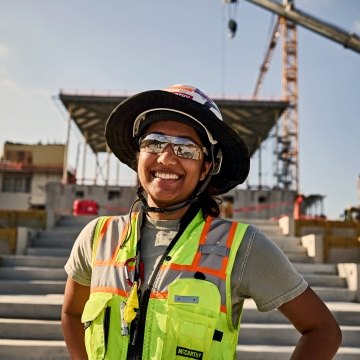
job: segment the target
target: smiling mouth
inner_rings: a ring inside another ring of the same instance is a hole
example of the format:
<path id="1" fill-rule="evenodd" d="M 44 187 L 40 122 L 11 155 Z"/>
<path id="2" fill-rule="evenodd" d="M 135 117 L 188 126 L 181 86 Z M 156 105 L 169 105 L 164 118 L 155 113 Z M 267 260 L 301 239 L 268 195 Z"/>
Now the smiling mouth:
<path id="1" fill-rule="evenodd" d="M 181 177 L 179 175 L 172 173 L 170 173 L 160 172 L 157 171 L 153 173 L 153 176 L 156 178 L 158 178 L 166 180 L 177 180 Z"/>

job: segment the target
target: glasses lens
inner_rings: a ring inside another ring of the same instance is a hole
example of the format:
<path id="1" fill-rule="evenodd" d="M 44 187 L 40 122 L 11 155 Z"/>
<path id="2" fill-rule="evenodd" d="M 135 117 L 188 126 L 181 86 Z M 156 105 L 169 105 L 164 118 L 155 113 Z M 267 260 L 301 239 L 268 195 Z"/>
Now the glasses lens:
<path id="1" fill-rule="evenodd" d="M 207 153 L 206 149 L 201 147 L 189 139 L 181 137 L 175 137 L 152 133 L 154 134 L 149 134 L 140 140 L 140 150 L 145 152 L 158 154 L 162 152 L 168 144 L 171 144 L 174 152 L 177 156 L 182 158 L 198 160 L 202 158 L 203 152 Z"/>

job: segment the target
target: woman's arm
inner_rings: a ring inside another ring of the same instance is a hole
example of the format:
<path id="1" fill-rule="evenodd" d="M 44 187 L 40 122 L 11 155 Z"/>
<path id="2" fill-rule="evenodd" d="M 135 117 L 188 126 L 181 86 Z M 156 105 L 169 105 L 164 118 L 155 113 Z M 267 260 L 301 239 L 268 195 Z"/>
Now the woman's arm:
<path id="1" fill-rule="evenodd" d="M 302 335 L 291 357 L 292 360 L 304 359 L 309 360 L 322 360 L 333 359 L 341 343 L 342 335 L 339 326 L 331 313 L 324 303 L 309 286 L 303 293 L 292 300 L 282 305 L 279 309 L 291 322 L 294 326 Z"/>
<path id="2" fill-rule="evenodd" d="M 85 304 L 89 297 L 90 287 L 82 285 L 76 282 L 69 277 L 68 277 L 65 289 L 64 298 L 61 317 L 63 334 L 70 355 L 72 360 L 86 360 L 88 359 L 85 348 L 83 324 L 81 322 L 81 317 Z"/>

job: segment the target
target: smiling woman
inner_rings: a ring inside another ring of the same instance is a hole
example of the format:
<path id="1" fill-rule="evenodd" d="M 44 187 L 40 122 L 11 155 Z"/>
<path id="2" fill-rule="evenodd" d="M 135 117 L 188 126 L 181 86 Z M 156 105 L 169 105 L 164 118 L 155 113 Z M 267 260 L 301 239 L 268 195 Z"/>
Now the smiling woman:
<path id="1" fill-rule="evenodd" d="M 101 217 L 89 223 L 78 236 L 65 269 L 68 274 L 62 314 L 62 323 L 66 344 L 73 359 L 165 359 L 196 358 L 207 359 L 235 359 L 243 303 L 246 298 L 253 298 L 259 310 L 268 311 L 278 308 L 294 325 L 302 335 L 293 353 L 293 359 L 331 359 L 338 349 L 341 339 L 340 330 L 331 313 L 277 246 L 254 226 L 220 218 L 218 204 L 214 196 L 225 193 L 245 180 L 249 171 L 249 155 L 243 141 L 234 130 L 224 123 L 217 105 L 200 90 L 191 86 L 175 85 L 165 90 L 151 90 L 128 98 L 113 111 L 106 124 L 106 137 L 109 147 L 118 158 L 139 174 L 138 198 L 128 216 Z"/>

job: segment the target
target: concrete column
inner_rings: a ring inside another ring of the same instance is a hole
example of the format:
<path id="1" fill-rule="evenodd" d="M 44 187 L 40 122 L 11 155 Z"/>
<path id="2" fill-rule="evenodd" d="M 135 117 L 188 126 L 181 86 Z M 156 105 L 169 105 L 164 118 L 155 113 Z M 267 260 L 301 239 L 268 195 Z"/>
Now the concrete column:
<path id="1" fill-rule="evenodd" d="M 324 240 L 322 235 L 308 234 L 310 235 L 302 236 L 301 239 L 302 246 L 304 246 L 307 250 L 307 252 L 308 256 L 313 257 L 315 263 L 324 263 Z"/>
<path id="2" fill-rule="evenodd" d="M 360 264 L 352 263 L 340 263 L 336 266 L 338 267 L 338 272 L 340 277 L 342 277 L 346 278 L 349 290 L 357 292 L 356 293 L 356 301 L 360 303 Z"/>
<path id="3" fill-rule="evenodd" d="M 64 153 L 63 168 L 62 184 L 67 184 L 68 180 L 67 165 L 68 167 L 68 152 L 70 139 L 71 121 L 71 114 L 72 112 L 71 105 L 68 109 L 69 115 L 68 119 L 67 134 L 65 145 Z"/>
<path id="4" fill-rule="evenodd" d="M 27 248 L 30 244 L 31 239 L 35 237 L 37 235 L 37 231 L 34 229 L 29 228 L 25 227 L 18 227 L 17 230 L 16 254 L 17 255 L 24 255 L 26 254 L 26 250 Z"/>
<path id="5" fill-rule="evenodd" d="M 83 156 L 82 173 L 82 182 L 83 186 L 85 183 L 86 163 L 86 159 L 87 141 L 87 135 L 85 132 L 84 137 L 83 152 Z"/>

